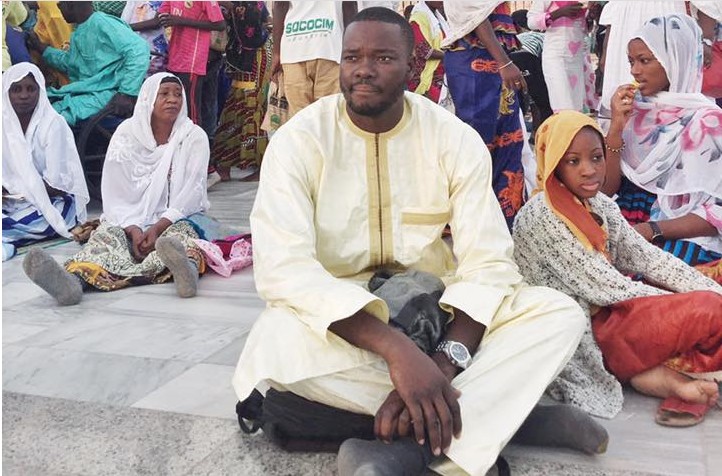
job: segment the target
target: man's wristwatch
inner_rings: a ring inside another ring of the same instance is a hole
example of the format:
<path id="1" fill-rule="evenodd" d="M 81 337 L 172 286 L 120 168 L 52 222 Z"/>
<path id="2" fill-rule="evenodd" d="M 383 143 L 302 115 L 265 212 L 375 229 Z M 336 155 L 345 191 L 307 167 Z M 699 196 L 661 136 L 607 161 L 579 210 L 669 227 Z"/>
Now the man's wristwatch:
<path id="1" fill-rule="evenodd" d="M 459 342 L 443 340 L 437 346 L 434 352 L 443 352 L 452 364 L 462 369 L 466 369 L 470 364 L 472 359 L 471 355 L 465 345 Z"/>
<path id="2" fill-rule="evenodd" d="M 651 242 L 654 244 L 663 244 L 666 240 L 661 230 L 661 229 L 657 223 L 653 221 L 649 221 L 650 228 L 652 229 L 652 233 Z"/>
<path id="3" fill-rule="evenodd" d="M 712 47 L 713 45 L 713 40 L 712 40 L 708 38 L 703 38 L 702 41 L 703 44 L 709 47 Z"/>

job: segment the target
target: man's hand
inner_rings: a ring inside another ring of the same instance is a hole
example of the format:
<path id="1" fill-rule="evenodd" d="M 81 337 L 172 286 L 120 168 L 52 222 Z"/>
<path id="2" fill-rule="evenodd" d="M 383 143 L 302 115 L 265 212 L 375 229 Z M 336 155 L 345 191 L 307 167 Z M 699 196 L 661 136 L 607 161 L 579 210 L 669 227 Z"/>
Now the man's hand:
<path id="1" fill-rule="evenodd" d="M 111 110 L 112 114 L 121 117 L 130 117 L 133 113 L 136 100 L 136 97 L 127 95 L 122 93 L 116 93 L 111 99 L 106 107 Z"/>
<path id="2" fill-rule="evenodd" d="M 143 233 L 139 226 L 132 225 L 125 228 L 124 230 L 127 237 L 131 243 L 131 253 L 133 257 L 136 261 L 141 262 L 144 258 L 139 248 L 139 246 L 143 238 Z"/>
<path id="3" fill-rule="evenodd" d="M 34 31 L 30 31 L 27 35 L 26 42 L 28 48 L 37 51 L 42 54 L 48 46 L 48 45 L 40 41 L 39 37 L 37 35 Z"/>
<path id="4" fill-rule="evenodd" d="M 439 455 L 450 446 L 452 436 L 459 436 L 462 428 L 460 407 L 458 401 L 460 393 L 452 387 L 449 380 L 429 356 L 423 353 L 411 339 L 365 311 L 361 310 L 350 317 L 333 322 L 327 329 L 353 345 L 380 355 L 386 361 L 394 388 L 406 409 L 402 409 L 396 395 L 392 392 L 379 410 L 376 420 L 376 431 L 382 438 L 388 440 L 395 431 L 394 424 L 401 434 L 412 432 L 408 429 L 404 429 L 404 411 L 408 411 L 408 419 L 416 440 L 420 444 L 424 444 L 426 440 L 425 433 L 428 432 L 430 447 L 435 454 Z"/>
<path id="5" fill-rule="evenodd" d="M 374 432 L 377 438 L 389 444 L 395 437 L 410 436 L 411 424 L 409 413 L 397 390 L 393 389 L 389 394 L 384 402 L 378 410 L 375 416 L 374 427 Z"/>
<path id="6" fill-rule="evenodd" d="M 425 443 L 425 433 L 428 433 L 430 446 L 434 454 L 438 456 L 450 446 L 452 436 L 459 437 L 462 427 L 460 407 L 458 403 L 460 392 L 452 387 L 450 382 L 431 358 L 422 353 L 410 339 L 407 344 L 388 361 L 390 376 L 396 390 L 406 406 L 415 438 L 420 445 Z"/>
<path id="7" fill-rule="evenodd" d="M 280 60 L 279 55 L 273 55 L 272 60 L 270 74 L 271 81 L 278 84 L 278 77 L 282 70 L 282 65 Z"/>
<path id="8" fill-rule="evenodd" d="M 175 26 L 180 26 L 184 25 L 184 17 L 176 15 L 172 15 L 168 13 L 160 13 L 157 17 L 160 24 L 163 28 Z"/>

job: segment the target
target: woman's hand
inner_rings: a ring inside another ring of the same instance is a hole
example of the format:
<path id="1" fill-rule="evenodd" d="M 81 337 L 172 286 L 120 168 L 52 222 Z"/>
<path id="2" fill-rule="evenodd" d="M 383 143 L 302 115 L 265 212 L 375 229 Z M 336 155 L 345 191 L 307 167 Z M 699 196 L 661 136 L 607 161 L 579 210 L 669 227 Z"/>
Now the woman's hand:
<path id="1" fill-rule="evenodd" d="M 144 258 L 148 256 L 151 252 L 155 250 L 155 244 L 157 240 L 162 234 L 172 223 L 166 218 L 161 218 L 159 221 L 147 229 L 143 235 L 140 242 L 139 249 Z"/>
<path id="2" fill-rule="evenodd" d="M 634 97 L 636 92 L 636 87 L 631 84 L 625 84 L 618 87 L 611 100 L 612 117 L 612 121 L 617 122 L 623 126 L 628 120 L 633 108 Z"/>
<path id="3" fill-rule="evenodd" d="M 584 7 L 580 2 L 575 4 L 567 5 L 560 8 L 550 13 L 551 20 L 555 20 L 562 17 L 575 18 L 582 14 Z"/>
<path id="4" fill-rule="evenodd" d="M 642 222 L 632 226 L 647 242 L 651 242 L 653 237 L 653 231 L 651 227 L 648 222 Z"/>
<path id="5" fill-rule="evenodd" d="M 46 191 L 49 197 L 52 197 L 62 195 L 64 192 L 61 190 L 55 188 L 46 183 L 45 184 Z"/>
<path id="6" fill-rule="evenodd" d="M 139 248 L 139 246 L 143 238 L 143 233 L 140 227 L 135 225 L 131 225 L 124 229 L 126 236 L 131 242 L 131 254 L 136 261 L 141 262 L 144 258 Z"/>
<path id="7" fill-rule="evenodd" d="M 507 66 L 499 69 L 499 73 L 504 84 L 509 90 L 516 91 L 520 90 L 527 91 L 527 84 L 519 68 L 513 63 L 512 63 Z"/>

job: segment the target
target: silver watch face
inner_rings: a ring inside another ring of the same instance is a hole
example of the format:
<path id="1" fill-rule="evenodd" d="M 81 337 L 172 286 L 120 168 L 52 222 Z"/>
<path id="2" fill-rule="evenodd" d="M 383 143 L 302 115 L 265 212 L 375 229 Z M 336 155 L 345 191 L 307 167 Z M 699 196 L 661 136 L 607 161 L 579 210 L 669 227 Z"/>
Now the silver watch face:
<path id="1" fill-rule="evenodd" d="M 462 363 L 466 361 L 470 356 L 465 346 L 462 344 L 456 342 L 452 342 L 449 348 L 449 353 L 452 358 L 457 362 Z"/>

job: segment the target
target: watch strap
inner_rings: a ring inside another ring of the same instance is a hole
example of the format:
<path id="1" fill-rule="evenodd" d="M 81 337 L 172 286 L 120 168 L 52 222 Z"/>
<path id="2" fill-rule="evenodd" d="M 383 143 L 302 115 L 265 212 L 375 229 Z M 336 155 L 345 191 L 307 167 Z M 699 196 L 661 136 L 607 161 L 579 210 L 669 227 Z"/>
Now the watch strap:
<path id="1" fill-rule="evenodd" d="M 441 340 L 435 349 L 434 352 L 444 353 L 449 360 L 453 365 L 462 369 L 466 369 L 469 363 L 471 355 L 463 344 L 455 341 Z M 457 344 L 463 347 L 466 351 L 469 356 L 470 357 L 463 362 L 458 361 L 454 358 L 450 351 L 452 344 Z"/>
<path id="2" fill-rule="evenodd" d="M 656 242 L 659 241 L 664 240 L 664 236 L 661 229 L 658 224 L 659 223 L 652 221 L 647 222 L 652 230 L 652 242 Z"/>

